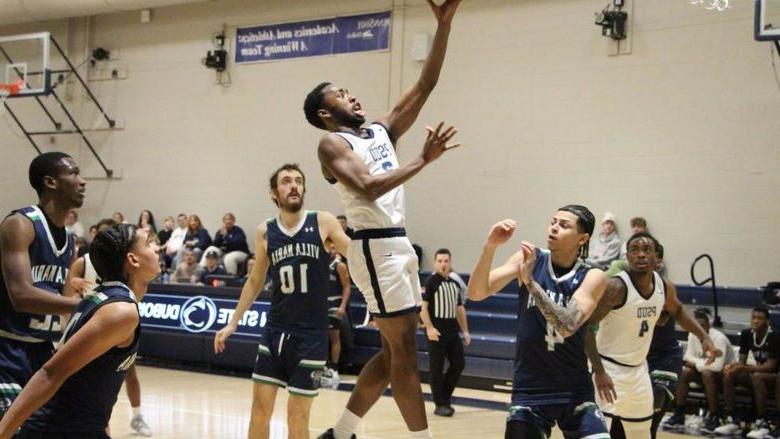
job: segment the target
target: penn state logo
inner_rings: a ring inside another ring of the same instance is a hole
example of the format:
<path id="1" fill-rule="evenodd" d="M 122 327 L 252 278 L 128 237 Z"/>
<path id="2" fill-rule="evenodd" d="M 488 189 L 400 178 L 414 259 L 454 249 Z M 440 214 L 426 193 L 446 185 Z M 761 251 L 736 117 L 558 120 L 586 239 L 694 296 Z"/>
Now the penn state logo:
<path id="1" fill-rule="evenodd" d="M 215 321 L 217 316 L 217 308 L 215 304 L 210 298 L 203 296 L 196 296 L 188 300 L 182 305 L 180 315 L 180 323 L 183 328 L 190 332 L 197 333 L 205 331 L 211 327 Z"/>

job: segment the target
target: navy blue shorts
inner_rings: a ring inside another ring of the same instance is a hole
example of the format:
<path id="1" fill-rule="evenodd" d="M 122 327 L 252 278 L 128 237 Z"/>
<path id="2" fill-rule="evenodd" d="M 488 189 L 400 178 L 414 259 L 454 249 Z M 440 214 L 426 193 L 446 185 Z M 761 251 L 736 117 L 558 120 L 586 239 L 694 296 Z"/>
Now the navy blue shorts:
<path id="1" fill-rule="evenodd" d="M 532 406 L 511 406 L 508 422 L 522 422 L 533 426 L 549 438 L 553 426 L 557 423 L 565 438 L 610 439 L 604 417 L 594 401 L 580 401 L 566 404 L 556 404 Z"/>
<path id="2" fill-rule="evenodd" d="M 53 344 L 48 341 L 36 343 L 23 342 L 10 339 L 0 336 L 0 402 L 3 406 L 13 401 L 30 379 L 52 356 L 54 352 Z"/>
<path id="3" fill-rule="evenodd" d="M 318 375 L 325 367 L 328 350 L 328 337 L 326 333 L 317 336 L 292 332 L 287 332 L 272 328 L 265 327 L 261 333 L 256 363 L 252 377 L 255 382 L 287 387 L 290 394 L 312 397 L 318 394 L 319 381 Z"/>
<path id="4" fill-rule="evenodd" d="M 663 352 L 649 352 L 647 359 L 652 382 L 654 386 L 661 386 L 669 390 L 673 395 L 675 391 L 679 374 L 681 373 L 683 361 L 682 362 L 683 353 L 681 348 L 676 350 Z"/>
<path id="5" fill-rule="evenodd" d="M 112 439 L 105 432 L 93 433 L 65 433 L 43 432 L 38 432 L 27 429 L 23 427 L 12 439 Z"/>

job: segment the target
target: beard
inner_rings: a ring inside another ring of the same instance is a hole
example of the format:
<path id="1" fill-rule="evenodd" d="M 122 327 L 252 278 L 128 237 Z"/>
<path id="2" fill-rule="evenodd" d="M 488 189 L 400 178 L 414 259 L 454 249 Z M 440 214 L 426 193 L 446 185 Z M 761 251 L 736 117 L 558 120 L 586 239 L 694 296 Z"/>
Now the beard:
<path id="1" fill-rule="evenodd" d="M 355 114 L 351 114 L 347 112 L 340 109 L 332 110 L 333 115 L 335 120 L 341 125 L 349 127 L 357 130 L 362 127 L 365 122 L 365 117 Z"/>
<path id="2" fill-rule="evenodd" d="M 287 198 L 281 199 L 279 202 L 279 209 L 292 213 L 297 213 L 302 209 L 303 205 L 303 199 L 304 201 L 303 195 L 299 195 L 299 201 L 291 201 Z"/>

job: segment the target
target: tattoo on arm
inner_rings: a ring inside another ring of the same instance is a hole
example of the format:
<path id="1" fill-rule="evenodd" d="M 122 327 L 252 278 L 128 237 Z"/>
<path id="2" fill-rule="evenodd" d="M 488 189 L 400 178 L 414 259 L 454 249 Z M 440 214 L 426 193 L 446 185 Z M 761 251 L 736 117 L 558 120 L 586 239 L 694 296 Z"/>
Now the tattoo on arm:
<path id="1" fill-rule="evenodd" d="M 530 293 L 533 297 L 538 308 L 548 322 L 553 326 L 557 333 L 564 337 L 568 337 L 575 333 L 585 321 L 584 314 L 579 308 L 576 300 L 572 297 L 565 307 L 557 304 L 552 300 L 548 296 L 536 281 L 532 281 L 527 287 Z"/>

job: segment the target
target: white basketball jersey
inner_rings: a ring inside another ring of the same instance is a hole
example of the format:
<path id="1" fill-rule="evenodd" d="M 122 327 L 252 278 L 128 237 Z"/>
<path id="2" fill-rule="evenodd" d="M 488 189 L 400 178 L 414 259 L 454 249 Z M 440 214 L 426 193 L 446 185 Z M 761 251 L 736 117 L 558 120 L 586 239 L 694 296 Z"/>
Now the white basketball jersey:
<path id="1" fill-rule="evenodd" d="M 626 287 L 626 299 L 623 305 L 610 311 L 608 315 L 601 321 L 596 337 L 599 354 L 623 365 L 636 366 L 645 362 L 653 336 L 655 325 L 663 309 L 665 301 L 665 286 L 662 278 L 654 271 L 654 289 L 652 295 L 646 299 L 641 295 L 633 284 L 627 272 L 622 271 L 616 275 L 622 280 Z"/>
<path id="2" fill-rule="evenodd" d="M 348 222 L 353 229 L 358 230 L 384 228 L 404 227 L 405 220 L 404 199 L 404 190 L 402 184 L 373 201 L 368 200 L 338 181 L 335 186 L 340 196 Z M 342 132 L 336 133 L 346 140 L 351 148 L 365 163 L 371 175 L 381 175 L 399 167 L 398 161 L 393 144 L 385 127 L 378 123 L 374 123 L 362 129 L 360 136 Z"/>

